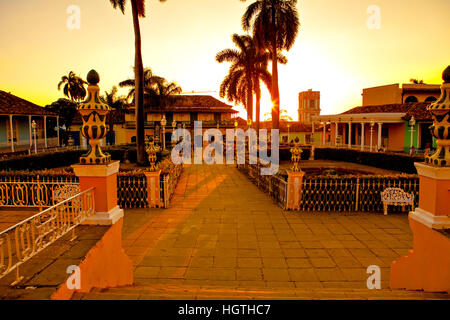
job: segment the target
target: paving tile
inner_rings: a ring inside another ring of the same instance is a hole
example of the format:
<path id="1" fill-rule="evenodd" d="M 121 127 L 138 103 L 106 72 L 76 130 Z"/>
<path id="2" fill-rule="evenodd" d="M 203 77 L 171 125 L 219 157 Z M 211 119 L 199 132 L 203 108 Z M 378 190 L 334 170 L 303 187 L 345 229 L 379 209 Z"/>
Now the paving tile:
<path id="1" fill-rule="evenodd" d="M 307 257 L 305 250 L 301 249 L 293 249 L 287 248 L 289 249 L 282 249 L 283 255 L 287 258 L 298 258 Z"/>
<path id="2" fill-rule="evenodd" d="M 311 264 L 316 268 L 332 268 L 336 267 L 336 265 L 332 258 L 310 258 Z"/>
<path id="3" fill-rule="evenodd" d="M 287 268 L 287 266 L 286 259 L 282 258 L 263 258 L 263 267 L 266 268 Z"/>
<path id="4" fill-rule="evenodd" d="M 288 270 L 290 277 L 291 280 L 297 282 L 315 282 L 319 281 L 319 279 L 316 274 L 314 269 L 312 268 L 297 268 L 293 269 L 291 268 Z"/>
<path id="5" fill-rule="evenodd" d="M 263 280 L 262 276 L 262 272 L 261 269 L 253 268 L 248 268 L 244 269 L 237 269 L 237 280 L 244 281 L 246 281 Z"/>
<path id="6" fill-rule="evenodd" d="M 324 249 L 305 249 L 305 251 L 308 257 L 312 258 L 325 257 L 329 257 L 329 256 L 328 252 Z"/>
<path id="7" fill-rule="evenodd" d="M 244 257 L 246 258 L 240 257 L 237 258 L 237 263 L 239 268 L 261 268 L 262 266 L 262 262 L 260 258 Z"/>
<path id="8" fill-rule="evenodd" d="M 286 282 L 290 281 L 288 270 L 284 268 L 263 268 L 263 277 L 265 281 L 282 281 Z"/>
<path id="9" fill-rule="evenodd" d="M 137 278 L 157 278 L 159 274 L 161 268 L 159 267 L 137 267 L 134 272 L 134 276 Z"/>
<path id="10" fill-rule="evenodd" d="M 342 281 L 346 279 L 339 268 L 317 268 L 314 270 L 318 277 L 320 281 L 324 282 L 333 281 Z"/>
<path id="11" fill-rule="evenodd" d="M 313 266 L 308 258 L 287 258 L 286 261 L 289 268 L 309 268 Z"/>

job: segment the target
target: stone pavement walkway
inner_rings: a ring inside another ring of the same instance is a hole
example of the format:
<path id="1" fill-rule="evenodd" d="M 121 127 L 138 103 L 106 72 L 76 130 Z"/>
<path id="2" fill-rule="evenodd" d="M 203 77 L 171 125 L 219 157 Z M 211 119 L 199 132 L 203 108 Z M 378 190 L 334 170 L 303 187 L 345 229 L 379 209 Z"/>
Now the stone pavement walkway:
<path id="1" fill-rule="evenodd" d="M 5 230 L 26 219 L 38 213 L 39 211 L 38 209 L 34 210 L 29 208 L 21 208 L 19 209 L 8 208 L 4 209 L 0 209 L 0 232 Z"/>
<path id="2" fill-rule="evenodd" d="M 425 294 L 421 292 L 395 291 L 388 290 L 389 268 L 393 260 L 407 253 L 412 246 L 412 236 L 405 213 L 388 215 L 360 213 L 315 213 L 285 212 L 255 186 L 233 166 L 219 165 L 192 165 L 186 167 L 176 190 L 169 209 L 138 209 L 125 211 L 123 236 L 124 248 L 133 261 L 135 268 L 135 287 L 108 289 L 87 294 L 75 294 L 73 299 L 151 299 L 240 298 L 244 299 L 261 298 L 271 299 L 282 298 L 398 298 L 402 299 L 449 298 L 446 294 Z M 367 275 L 366 270 L 369 265 L 380 266 L 382 290 L 368 290 L 366 286 Z"/>

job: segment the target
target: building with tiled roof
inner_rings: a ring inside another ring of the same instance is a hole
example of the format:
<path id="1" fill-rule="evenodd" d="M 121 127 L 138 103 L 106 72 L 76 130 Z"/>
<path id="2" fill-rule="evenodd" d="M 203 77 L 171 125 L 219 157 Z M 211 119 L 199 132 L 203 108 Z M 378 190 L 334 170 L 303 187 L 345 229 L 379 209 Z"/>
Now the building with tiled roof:
<path id="1" fill-rule="evenodd" d="M 431 115 L 427 110 L 428 102 L 417 102 L 415 103 L 401 103 L 377 105 L 363 106 L 356 107 L 337 115 L 324 115 L 313 117 L 314 122 L 316 125 L 320 124 L 323 131 L 321 143 L 338 146 L 343 146 L 358 147 L 362 149 L 377 150 L 385 150 L 397 152 L 410 152 L 413 145 L 416 150 L 421 150 L 434 146 L 435 142 L 428 128 L 432 123 Z"/>
<path id="2" fill-rule="evenodd" d="M 386 85 L 368 88 L 363 89 L 362 96 L 362 106 L 369 106 L 393 104 L 398 104 L 420 102 L 425 102 L 430 103 L 436 101 L 440 94 L 440 85 L 428 84 L 419 84 L 410 83 L 401 85 L 397 83 L 397 84 Z"/>
<path id="3" fill-rule="evenodd" d="M 0 152 L 14 152 L 22 150 L 34 150 L 34 144 L 37 144 L 35 149 L 39 149 L 59 146 L 59 115 L 33 103 L 7 92 L 0 90 Z M 33 130 L 33 124 L 35 124 L 35 128 Z"/>
<path id="4" fill-rule="evenodd" d="M 209 95 L 178 95 L 169 97 L 164 106 L 153 106 L 149 104 L 144 104 L 145 124 L 145 135 L 155 136 L 156 140 L 161 139 L 164 130 L 166 141 L 170 141 L 172 132 L 174 128 L 184 128 L 192 132 L 194 127 L 194 121 L 202 121 L 203 130 L 210 128 L 218 128 L 225 133 L 225 129 L 230 128 L 234 128 L 235 117 L 238 112 L 229 105 Z M 136 139 L 136 133 L 135 110 L 133 105 L 131 105 L 128 112 L 114 115 L 114 135 L 101 143 L 106 144 L 114 144 L 133 143 Z M 81 124 L 74 120 L 75 125 L 71 127 L 71 133 L 76 144 L 87 145 L 85 140 L 80 134 Z M 166 124 L 163 130 L 161 123 L 164 116 Z"/>
<path id="5" fill-rule="evenodd" d="M 234 119 L 238 111 L 234 110 L 231 106 L 209 95 L 176 95 L 169 98 L 164 106 L 155 107 L 148 104 L 144 106 L 145 120 L 145 134 L 155 136 L 157 140 L 161 138 L 164 131 L 166 141 L 170 141 L 172 132 L 174 128 L 184 128 L 193 133 L 194 121 L 202 121 L 202 126 L 203 130 L 210 128 L 218 128 L 225 133 L 225 129 L 230 128 L 234 128 Z M 135 142 L 135 117 L 134 112 L 125 115 L 125 141 L 121 140 L 120 142 Z M 166 120 L 166 124 L 163 131 L 161 123 L 163 116 Z"/>

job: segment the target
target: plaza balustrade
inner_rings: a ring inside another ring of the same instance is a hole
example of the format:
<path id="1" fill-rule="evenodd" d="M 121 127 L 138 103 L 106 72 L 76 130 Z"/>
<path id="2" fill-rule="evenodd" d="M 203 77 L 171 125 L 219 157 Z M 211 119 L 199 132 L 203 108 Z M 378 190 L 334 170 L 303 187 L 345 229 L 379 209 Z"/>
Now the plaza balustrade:
<path id="1" fill-rule="evenodd" d="M 16 279 L 11 285 L 19 283 L 23 277 L 20 276 L 19 269 L 20 265 L 27 261 L 59 239 L 70 232 L 72 232 L 72 239 L 75 239 L 75 228 L 95 213 L 94 187 L 72 196 L 5 230 L 0 233 L 0 279 L 16 269 Z"/>
<path id="2" fill-rule="evenodd" d="M 383 204 L 381 200 L 381 192 L 385 189 L 391 187 L 397 187 L 415 195 L 415 205 L 418 205 L 419 199 L 419 180 L 417 175 L 410 175 L 402 174 L 389 176 L 364 175 L 360 176 L 353 175 L 337 176 L 304 176 L 297 191 L 297 204 L 295 210 L 303 211 L 332 212 L 383 212 Z M 240 171 L 247 175 L 250 180 L 261 189 L 267 193 L 284 209 L 293 209 L 288 207 L 288 182 L 282 177 L 277 175 L 269 176 L 264 176 L 260 174 L 262 165 L 258 164 L 238 164 L 237 167 Z M 402 208 L 392 208 L 391 212 L 396 212 Z"/>

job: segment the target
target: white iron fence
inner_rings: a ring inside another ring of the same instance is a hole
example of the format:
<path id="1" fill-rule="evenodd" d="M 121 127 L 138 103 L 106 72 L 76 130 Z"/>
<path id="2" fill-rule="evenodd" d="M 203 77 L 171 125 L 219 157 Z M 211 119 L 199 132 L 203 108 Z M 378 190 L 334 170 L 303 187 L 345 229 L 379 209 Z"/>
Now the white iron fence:
<path id="1" fill-rule="evenodd" d="M 75 195 L 1 232 L 0 233 L 0 279 L 16 268 L 16 280 L 10 285 L 14 285 L 23 280 L 19 273 L 19 266 L 37 254 L 63 236 L 72 231 L 72 239 L 75 239 L 75 227 L 82 223 L 85 219 L 94 214 L 95 210 L 94 188 L 91 188 Z"/>

